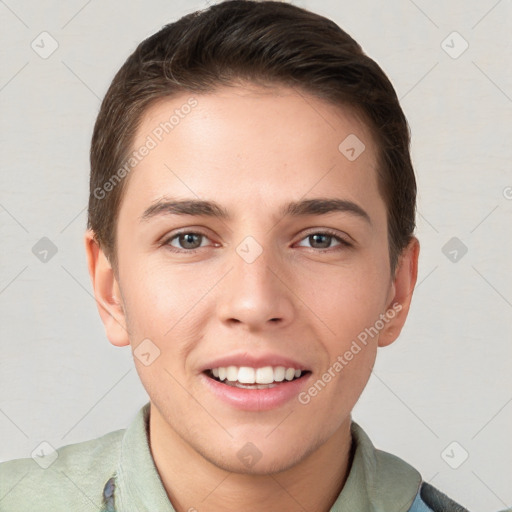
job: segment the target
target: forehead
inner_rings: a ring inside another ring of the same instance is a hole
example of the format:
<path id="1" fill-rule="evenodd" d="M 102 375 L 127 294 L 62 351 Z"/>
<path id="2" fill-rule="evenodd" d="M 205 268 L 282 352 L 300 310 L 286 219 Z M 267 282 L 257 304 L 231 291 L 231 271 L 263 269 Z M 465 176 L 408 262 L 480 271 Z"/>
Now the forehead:
<path id="1" fill-rule="evenodd" d="M 239 140 L 254 146 L 265 144 L 269 149 L 279 145 L 283 151 L 292 146 L 296 151 L 300 143 L 307 142 L 304 149 L 313 145 L 320 149 L 322 145 L 319 141 L 325 141 L 324 145 L 342 141 L 346 136 L 358 134 L 370 151 L 370 156 L 374 149 L 374 140 L 368 127 L 357 110 L 347 105 L 335 105 L 299 89 L 282 86 L 265 87 L 252 84 L 245 85 L 221 86 L 207 94 L 199 94 L 182 92 L 172 97 L 159 99 L 146 110 L 139 125 L 134 142 L 135 146 L 144 142 L 144 138 L 151 135 L 159 144 L 171 134 L 179 137 L 180 133 L 186 130 L 183 135 L 190 139 L 194 135 L 187 127 L 178 129 L 183 124 L 198 130 L 195 140 L 203 144 L 205 135 L 230 135 L 232 142 L 225 148 L 231 152 Z M 258 137 L 248 141 L 247 135 Z M 276 133 L 280 137 L 275 139 Z"/>
<path id="2" fill-rule="evenodd" d="M 227 203 L 240 210 L 276 203 L 284 196 L 290 200 L 313 196 L 341 196 L 345 199 L 369 203 L 382 213 L 382 201 L 378 194 L 376 164 L 376 146 L 369 129 L 353 109 L 335 106 L 299 90 L 285 87 L 264 88 L 252 85 L 246 86 L 221 87 L 209 94 L 184 93 L 160 100 L 148 108 L 141 120 L 131 149 L 139 154 L 144 146 L 150 147 L 131 172 L 123 203 L 135 204 L 140 211 L 164 195 L 213 199 Z"/>

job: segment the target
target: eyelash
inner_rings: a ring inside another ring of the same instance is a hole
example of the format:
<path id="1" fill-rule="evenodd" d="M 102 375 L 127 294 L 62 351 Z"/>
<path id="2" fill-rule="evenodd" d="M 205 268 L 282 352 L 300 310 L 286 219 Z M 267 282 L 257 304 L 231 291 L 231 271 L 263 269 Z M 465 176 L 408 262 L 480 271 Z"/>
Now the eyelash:
<path id="1" fill-rule="evenodd" d="M 311 232 L 305 235 L 300 241 L 302 241 L 314 235 L 326 235 L 334 239 L 341 244 L 335 248 L 319 249 L 311 248 L 313 251 L 321 253 L 330 252 L 352 247 L 352 244 L 332 231 L 328 229 Z M 205 247 L 200 247 L 193 249 L 179 249 L 170 245 L 170 242 L 182 235 L 192 234 L 201 236 L 208 239 L 208 236 L 202 232 L 190 231 L 182 231 L 174 234 L 163 241 L 161 245 L 165 247 L 172 252 L 177 253 L 184 253 L 193 254 Z"/>

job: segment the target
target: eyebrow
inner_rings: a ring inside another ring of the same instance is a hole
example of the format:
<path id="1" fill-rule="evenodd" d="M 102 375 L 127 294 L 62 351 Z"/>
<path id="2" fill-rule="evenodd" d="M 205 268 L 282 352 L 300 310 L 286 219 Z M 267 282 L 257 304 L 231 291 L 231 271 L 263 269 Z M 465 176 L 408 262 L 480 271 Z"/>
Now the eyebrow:
<path id="1" fill-rule="evenodd" d="M 141 222 L 146 221 L 158 216 L 165 215 L 178 215 L 205 216 L 229 221 L 233 218 L 226 209 L 214 201 L 184 199 L 180 200 L 162 199 L 148 207 L 140 217 Z M 285 204 L 280 210 L 280 214 L 284 217 L 288 216 L 297 217 L 312 215 L 323 215 L 338 212 L 342 212 L 351 214 L 364 220 L 371 225 L 371 219 L 367 212 L 357 204 L 348 200 L 333 198 L 316 198 L 304 200 L 296 201 Z"/>

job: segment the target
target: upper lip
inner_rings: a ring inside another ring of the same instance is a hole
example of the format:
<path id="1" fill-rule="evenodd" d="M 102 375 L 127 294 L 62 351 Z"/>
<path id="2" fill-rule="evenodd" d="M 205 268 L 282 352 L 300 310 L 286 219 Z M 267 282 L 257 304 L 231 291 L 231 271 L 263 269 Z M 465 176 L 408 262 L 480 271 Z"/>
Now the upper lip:
<path id="1" fill-rule="evenodd" d="M 304 371 L 309 371 L 306 365 L 292 358 L 275 354 L 269 354 L 253 355 L 245 353 L 243 354 L 233 354 L 224 356 L 211 361 L 202 366 L 199 370 L 202 372 L 216 368 L 232 366 L 241 367 L 247 367 L 260 368 L 268 366 L 276 367 L 281 366 L 287 368 L 292 368 Z"/>

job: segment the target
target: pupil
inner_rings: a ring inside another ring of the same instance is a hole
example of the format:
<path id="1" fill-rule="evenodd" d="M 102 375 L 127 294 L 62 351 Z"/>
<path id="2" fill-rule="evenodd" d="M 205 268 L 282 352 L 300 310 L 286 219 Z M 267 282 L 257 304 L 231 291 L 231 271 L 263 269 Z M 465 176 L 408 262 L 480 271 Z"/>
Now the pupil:
<path id="1" fill-rule="evenodd" d="M 182 241 L 185 240 L 185 246 L 188 248 L 187 244 L 191 244 L 194 245 L 193 238 L 199 236 L 199 235 L 192 233 L 188 234 L 182 235 Z"/>
<path id="2" fill-rule="evenodd" d="M 316 239 L 316 237 L 324 238 L 325 239 L 329 239 L 330 237 L 329 235 L 315 234 L 311 236 L 315 239 Z M 317 240 L 315 240 L 315 243 L 317 243 Z M 321 240 L 319 243 L 322 244 Z M 330 243 L 327 243 L 327 247 L 329 244 Z M 324 241 L 323 243 L 325 244 L 326 242 Z"/>

